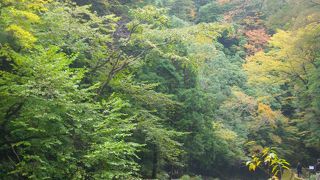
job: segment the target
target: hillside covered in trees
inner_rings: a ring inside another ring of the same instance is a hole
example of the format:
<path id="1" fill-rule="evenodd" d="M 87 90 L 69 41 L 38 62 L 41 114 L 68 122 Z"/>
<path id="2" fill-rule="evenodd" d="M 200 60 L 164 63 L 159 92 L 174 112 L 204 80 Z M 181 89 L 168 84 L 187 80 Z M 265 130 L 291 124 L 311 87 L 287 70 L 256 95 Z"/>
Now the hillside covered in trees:
<path id="1" fill-rule="evenodd" d="M 320 156 L 320 0 L 0 0 L 0 179 L 9 180 L 26 179 L 85 180 L 98 179 L 171 179 L 185 177 L 232 179 L 266 179 L 269 175 L 263 172 L 251 173 L 245 163 L 251 156 L 270 146 L 279 156 L 289 162 L 294 169 L 298 161 L 306 166 L 315 163 Z"/>

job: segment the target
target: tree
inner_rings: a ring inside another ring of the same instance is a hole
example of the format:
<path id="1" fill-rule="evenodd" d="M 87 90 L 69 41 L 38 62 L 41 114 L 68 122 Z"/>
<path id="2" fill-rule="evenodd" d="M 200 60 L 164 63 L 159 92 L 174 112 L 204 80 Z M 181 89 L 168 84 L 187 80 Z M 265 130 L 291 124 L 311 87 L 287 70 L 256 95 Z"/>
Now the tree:
<path id="1" fill-rule="evenodd" d="M 261 28 L 263 29 L 257 29 L 249 30 L 245 32 L 245 36 L 247 37 L 248 41 L 248 42 L 245 46 L 247 53 L 248 56 L 253 55 L 257 52 L 262 51 L 266 46 L 270 37 L 269 36 L 266 32 L 265 29 Z"/>
<path id="2" fill-rule="evenodd" d="M 44 6 L 49 2 L 45 0 L 31 0 L 27 2 L 22 2 L 18 0 L 8 0 L 0 3 L 0 12 L 2 17 L 0 21 L 0 26 L 2 30 L 3 28 L 0 38 L 2 42 L 0 43 L 6 43 L 10 42 L 11 46 L 18 49 L 23 48 L 23 49 L 32 47 L 37 39 L 34 35 L 32 31 L 33 24 L 36 24 L 40 22 L 40 18 L 38 14 L 40 12 L 46 11 L 48 9 Z"/>
<path id="3" fill-rule="evenodd" d="M 60 52 L 58 47 L 50 47 L 46 49 L 39 46 L 32 53 L 20 54 L 8 49 L 1 51 L 6 53 L 6 58 L 10 58 L 11 69 L 1 71 L 1 112 L 1 158 L 2 178 L 59 178 L 63 179 L 78 178 L 89 176 L 108 177 L 130 177 L 138 169 L 134 159 L 137 144 L 125 142 L 125 138 L 130 135 L 130 131 L 134 128 L 134 124 L 124 119 L 124 115 L 119 112 L 123 105 L 119 100 L 100 105 L 92 101 L 94 87 L 86 88 L 78 87 L 85 71 L 81 69 L 72 69 L 68 67 L 77 56 L 68 56 Z M 103 146 L 108 146 L 108 150 L 106 150 Z"/>
<path id="4" fill-rule="evenodd" d="M 279 158 L 276 152 L 271 148 L 265 148 L 264 150 L 259 153 L 255 155 L 252 156 L 252 160 L 248 161 L 247 161 L 246 165 L 248 166 L 249 170 L 254 171 L 258 168 L 260 168 L 264 170 L 269 174 L 269 173 L 276 177 L 282 178 L 283 170 L 288 169 L 289 169 L 290 164 L 284 159 Z"/>
<path id="5" fill-rule="evenodd" d="M 193 21 L 195 19 L 196 15 L 196 11 L 195 6 L 193 0 L 175 0 L 170 10 L 170 14 L 174 15 L 186 21 Z"/>
<path id="6" fill-rule="evenodd" d="M 198 20 L 196 21 L 201 22 L 214 22 L 222 20 L 223 16 L 223 14 L 227 9 L 228 11 L 228 5 L 224 4 L 220 4 L 217 2 L 212 2 L 200 7 L 199 9 Z"/>
<path id="7" fill-rule="evenodd" d="M 25 3 L 18 1 L 6 1 L 1 4 L 1 12 L 4 17 L 1 21 L 2 30 L 0 34 L 4 36 L 1 46 L 1 79 L 1 103 L 0 113 L 1 135 L 1 178 L 32 178 L 36 179 L 49 178 L 65 179 L 93 177 L 98 178 L 126 178 L 137 176 L 138 166 L 136 162 L 136 152 L 140 145 L 127 141 L 134 128 L 133 117 L 123 113 L 123 109 L 129 105 L 117 97 L 108 95 L 108 100 L 95 102 L 97 85 L 94 81 L 83 83 L 83 78 L 87 71 L 81 62 L 89 60 L 101 60 L 103 53 L 108 52 L 105 47 L 105 43 L 110 41 L 108 33 L 112 32 L 112 23 L 117 19 L 110 16 L 101 18 L 88 11 L 86 7 L 75 7 L 71 5 L 57 2 L 47 4 L 47 1 L 29 1 Z M 89 52 L 95 47 L 97 51 L 93 58 Z M 112 22 L 103 27 L 100 23 L 107 21 Z M 52 32 L 49 37 L 42 32 Z M 83 18 L 84 14 L 88 15 L 90 19 Z M 71 14 L 71 8 L 77 9 Z M 15 38 L 14 43 L 8 38 Z M 90 31 L 92 36 L 87 36 Z M 86 30 L 86 35 L 82 34 Z M 18 27 L 13 29 L 9 27 Z"/>
<path id="8" fill-rule="evenodd" d="M 270 51 L 265 53 L 263 52 L 258 53 L 254 56 L 250 57 L 244 67 L 249 76 L 249 83 L 253 84 L 261 90 L 265 92 L 268 92 L 267 99 L 274 99 L 270 102 L 279 101 L 283 107 L 290 107 L 288 104 L 292 104 L 291 108 L 295 110 L 287 111 L 289 117 L 294 117 L 299 125 L 298 125 L 300 132 L 304 132 L 303 136 L 306 146 L 314 147 L 317 149 L 314 145 L 319 143 L 317 139 L 318 135 L 317 127 L 318 127 L 317 119 L 318 106 L 314 106 L 318 92 L 312 87 L 317 87 L 317 86 L 313 78 L 317 77 L 318 61 L 318 56 L 319 47 L 315 42 L 318 38 L 319 30 L 319 26 L 317 23 L 313 23 L 305 27 L 295 31 L 280 31 L 272 37 L 270 43 L 271 47 Z M 307 130 L 306 124 L 312 125 Z M 276 91 L 270 91 L 273 89 L 279 89 Z M 309 136 L 305 136 L 307 133 Z"/>

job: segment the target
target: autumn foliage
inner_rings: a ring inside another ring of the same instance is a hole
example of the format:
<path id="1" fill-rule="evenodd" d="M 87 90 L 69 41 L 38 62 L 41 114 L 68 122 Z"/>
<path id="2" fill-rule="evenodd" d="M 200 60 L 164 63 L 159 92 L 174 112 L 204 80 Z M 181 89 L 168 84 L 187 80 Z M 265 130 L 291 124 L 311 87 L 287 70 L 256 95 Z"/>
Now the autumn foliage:
<path id="1" fill-rule="evenodd" d="M 246 52 L 247 50 L 248 55 L 252 55 L 259 51 L 263 50 L 263 48 L 267 45 L 268 41 L 270 38 L 270 36 L 269 36 L 264 28 L 261 28 L 257 29 L 249 30 L 244 33 L 248 40 L 247 44 L 245 46 Z"/>

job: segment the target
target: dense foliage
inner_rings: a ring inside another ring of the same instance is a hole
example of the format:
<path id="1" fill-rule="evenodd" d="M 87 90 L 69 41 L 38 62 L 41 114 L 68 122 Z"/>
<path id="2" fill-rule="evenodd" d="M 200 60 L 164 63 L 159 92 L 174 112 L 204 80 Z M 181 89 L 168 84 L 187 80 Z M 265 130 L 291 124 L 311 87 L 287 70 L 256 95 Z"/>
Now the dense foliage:
<path id="1" fill-rule="evenodd" d="M 251 154 L 259 154 L 249 166 L 253 171 L 267 158 L 286 167 L 288 163 L 279 157 L 284 158 L 293 165 L 299 161 L 312 164 L 320 153 L 320 2 L 316 0 L 212 0 L 150 0 L 142 1 L 120 0 L 27 0 L 1 0 L 0 8 L 0 179 L 138 179 L 142 178 L 165 179 L 194 176 L 249 179 L 245 163 Z M 280 175 L 279 170 L 276 165 L 273 174 Z"/>

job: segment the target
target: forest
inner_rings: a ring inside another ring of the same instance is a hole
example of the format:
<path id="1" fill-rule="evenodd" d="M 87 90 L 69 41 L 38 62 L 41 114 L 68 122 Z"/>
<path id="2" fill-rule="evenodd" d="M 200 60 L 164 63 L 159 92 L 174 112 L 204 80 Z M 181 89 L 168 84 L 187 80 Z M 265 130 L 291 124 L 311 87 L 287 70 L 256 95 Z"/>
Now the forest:
<path id="1" fill-rule="evenodd" d="M 267 179 L 273 175 L 281 179 L 283 169 L 295 169 L 298 161 L 305 167 L 315 164 L 320 157 L 320 0 L 0 0 L 0 179 L 7 180 L 42 179 L 67 180 L 158 179 L 206 180 L 223 179 L 237 180 Z M 257 160 L 260 153 L 263 159 Z"/>

